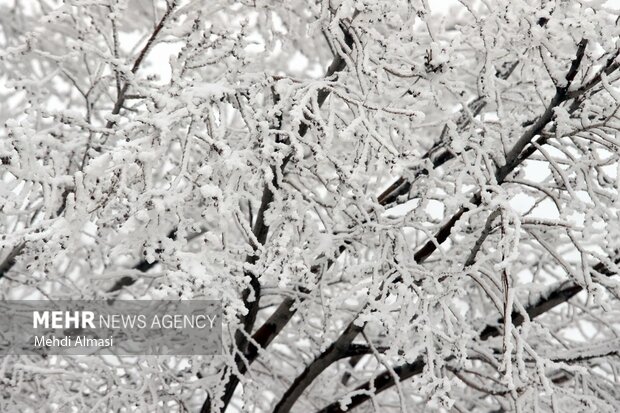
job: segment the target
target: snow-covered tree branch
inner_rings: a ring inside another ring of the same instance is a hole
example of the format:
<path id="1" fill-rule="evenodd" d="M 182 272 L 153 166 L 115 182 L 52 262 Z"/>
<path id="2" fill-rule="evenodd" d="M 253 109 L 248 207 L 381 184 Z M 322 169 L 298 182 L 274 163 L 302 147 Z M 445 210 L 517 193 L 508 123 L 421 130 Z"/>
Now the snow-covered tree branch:
<path id="1" fill-rule="evenodd" d="M 620 405 L 620 286 L 617 275 L 620 264 L 620 4 L 613 1 L 517 0 L 484 1 L 372 0 L 271 1 L 117 0 L 8 0 L 0 2 L 0 292 L 3 300 L 34 298 L 54 300 L 215 299 L 223 303 L 224 352 L 217 356 L 5 356 L 0 361 L 0 410 L 10 412 L 47 411 L 311 412 L 372 411 L 530 412 L 616 412 Z"/>

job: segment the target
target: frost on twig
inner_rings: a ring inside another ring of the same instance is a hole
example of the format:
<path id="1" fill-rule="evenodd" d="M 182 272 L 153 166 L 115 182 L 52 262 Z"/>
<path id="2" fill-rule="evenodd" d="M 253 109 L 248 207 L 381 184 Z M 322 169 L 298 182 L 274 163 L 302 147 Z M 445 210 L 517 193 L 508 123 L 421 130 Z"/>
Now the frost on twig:
<path id="1" fill-rule="evenodd" d="M 103 411 L 302 412 L 379 411 L 615 411 L 620 403 L 618 376 L 620 225 L 619 215 L 620 29 L 618 11 L 604 2 L 463 0 L 446 6 L 445 2 L 377 0 L 210 2 L 182 0 L 133 0 L 45 1 L 0 4 L 0 298 L 9 299 L 213 298 L 223 301 L 225 353 L 218 357 L 6 357 L 0 364 L 0 411 Z"/>

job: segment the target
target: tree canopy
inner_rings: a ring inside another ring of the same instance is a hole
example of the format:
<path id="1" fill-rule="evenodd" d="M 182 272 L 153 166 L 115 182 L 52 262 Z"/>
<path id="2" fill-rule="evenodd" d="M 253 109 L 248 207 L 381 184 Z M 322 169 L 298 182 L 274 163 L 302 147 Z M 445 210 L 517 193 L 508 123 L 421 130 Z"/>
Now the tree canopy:
<path id="1" fill-rule="evenodd" d="M 223 305 L 224 354 L 217 356 L 158 357 L 68 356 L 7 356 L 0 360 L 0 410 L 8 412 L 48 411 L 311 412 L 509 412 L 616 412 L 620 403 L 620 286 L 616 276 L 620 259 L 620 87 L 620 9 L 599 0 L 462 0 L 452 3 L 423 0 L 209 1 L 185 0 L 6 0 L 0 4 L 0 291 L 1 299 L 218 299 Z"/>

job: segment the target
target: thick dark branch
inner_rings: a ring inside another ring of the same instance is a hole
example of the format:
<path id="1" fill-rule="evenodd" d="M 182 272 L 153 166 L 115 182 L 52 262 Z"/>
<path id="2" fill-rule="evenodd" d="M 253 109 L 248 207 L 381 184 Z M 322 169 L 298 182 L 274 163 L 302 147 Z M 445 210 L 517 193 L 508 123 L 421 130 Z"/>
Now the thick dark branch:
<path id="1" fill-rule="evenodd" d="M 553 109 L 566 99 L 566 92 L 577 72 L 588 42 L 584 40 L 579 44 L 577 56 L 573 61 L 566 77 L 566 87 L 559 88 L 544 114 L 527 130 L 508 153 L 505 166 L 499 169 L 496 174 L 497 184 L 501 184 L 507 175 L 519 164 L 519 155 L 527 144 L 544 129 L 551 120 L 553 115 Z M 469 210 L 471 206 L 462 206 L 436 234 L 433 239 L 429 241 L 413 255 L 416 263 L 423 263 L 449 236 L 452 229 L 465 212 Z M 310 385 L 304 381 L 299 384 L 297 379 L 286 393 L 276 408 L 276 412 L 288 412 L 296 399 L 300 394 L 296 393 L 297 389 L 296 385 Z M 341 357 L 328 353 L 338 350 L 334 348 L 330 348 L 305 369 L 314 372 L 316 363 L 324 368 L 330 366 L 324 362 L 330 355 L 333 362 Z M 474 205 L 479 205 L 482 200 L 481 194 L 476 194 L 470 202 Z M 349 332 L 347 328 L 336 342 L 344 338 Z M 305 370 L 299 378 L 306 379 L 309 373 Z M 402 281 L 398 278 L 397 282 Z"/>
<path id="2" fill-rule="evenodd" d="M 338 339 L 333 343 L 326 350 L 304 369 L 304 370 L 294 381 L 289 387 L 275 407 L 272 413 L 288 413 L 292 407 L 308 386 L 326 369 L 333 363 L 339 360 L 348 353 L 352 342 L 357 335 L 363 330 L 363 326 L 358 326 L 352 321 Z"/>
<path id="3" fill-rule="evenodd" d="M 258 242 L 263 245 L 266 241 L 269 230 L 268 226 L 264 220 L 265 213 L 269 208 L 274 199 L 274 194 L 273 190 L 277 190 L 280 184 L 277 178 L 276 168 L 272 166 L 272 179 L 271 183 L 264 186 L 260 206 L 256 216 L 256 221 L 253 232 Z M 243 319 L 244 329 L 247 334 L 251 333 L 257 314 L 260 295 L 260 284 L 257 277 L 248 271 L 251 280 L 250 284 L 252 291 L 246 289 L 243 294 L 243 298 L 246 308 L 248 308 L 248 315 Z M 345 69 L 346 63 L 343 56 L 337 55 L 327 69 L 325 77 L 330 78 Z M 331 92 L 327 89 L 320 89 L 317 94 L 317 103 L 320 108 Z M 350 49 L 353 45 L 353 40 L 342 23 L 341 25 L 345 38 L 345 43 Z M 238 338 L 243 344 L 237 348 L 243 353 L 247 353 L 247 342 L 245 334 L 240 334 Z M 300 125 L 298 133 L 301 138 L 308 132 L 308 122 L 304 122 Z M 289 154 L 284 160 L 280 166 L 280 173 L 283 173 L 289 160 L 291 159 Z M 253 265 L 259 259 L 254 254 L 245 261 Z M 254 299 L 250 302 L 248 298 L 253 293 Z"/>
<path id="4" fill-rule="evenodd" d="M 263 348 L 268 346 L 290 320 L 296 311 L 293 307 L 296 301 L 292 298 L 285 298 L 272 315 L 253 335 L 253 341 Z M 400 177 L 377 197 L 380 205 L 386 207 L 395 202 L 398 197 L 408 192 L 412 182 L 405 178 Z M 454 157 L 453 153 L 446 149 L 444 139 L 448 131 L 447 126 L 442 130 L 441 139 L 422 157 L 431 161 L 433 168 L 437 168 Z M 486 103 L 484 99 L 479 97 L 470 103 L 469 111 L 475 116 L 482 110 Z M 517 62 L 512 62 L 502 71 L 498 72 L 497 76 L 502 79 L 507 79 L 517 66 Z M 463 129 L 470 121 L 465 109 L 463 109 L 459 118 L 459 130 Z M 254 361 L 258 353 L 257 347 L 251 344 L 247 358 L 250 363 Z M 414 180 L 429 173 L 425 168 L 414 173 Z M 337 257 L 345 251 L 344 245 L 339 248 Z M 320 271 L 320 265 L 312 268 L 313 273 Z M 327 267 L 331 266 L 334 261 L 330 260 Z M 339 65 L 332 64 L 335 69 Z M 420 253 L 420 259 L 425 253 Z M 309 293 L 309 291 L 300 291 L 304 293 Z"/>
<path id="5" fill-rule="evenodd" d="M 507 153 L 505 165 L 498 169 L 495 175 L 495 184 L 501 185 L 506 177 L 525 160 L 520 156 L 525 147 L 537 136 L 541 133 L 553 117 L 554 109 L 564 102 L 569 99 L 567 92 L 579 69 L 587 44 L 587 40 L 582 40 L 578 46 L 575 59 L 572 61 L 563 86 L 557 88 L 555 94 L 543 114 L 528 128 Z M 470 205 L 464 205 L 442 226 L 433 239 L 426 242 L 414 255 L 414 260 L 418 263 L 424 262 L 449 236 L 453 227 L 465 213 L 482 202 L 482 196 L 479 191 L 470 201 Z M 363 390 L 367 393 L 357 394 L 355 399 L 360 403 L 352 402 L 351 408 L 366 400 L 370 397 L 367 392 L 373 388 L 380 389 L 375 383 L 369 382 L 361 386 L 356 390 Z M 392 372 L 386 371 L 374 380 L 382 380 L 386 383 L 391 382 L 390 386 L 396 383 Z M 417 369 L 410 368 L 414 365 L 405 364 L 401 370 L 412 376 Z M 339 410 L 325 410 L 328 411 L 340 411 L 340 403 L 334 403 L 327 408 L 336 408 Z M 496 330 L 485 334 L 499 335 L 499 329 L 493 325 Z M 414 363 L 416 368 L 421 361 L 423 365 L 422 359 L 418 359 Z M 570 295 L 573 290 L 569 290 L 567 299 L 573 296 L 576 292 Z M 411 377 L 406 375 L 402 377 L 398 376 L 401 380 Z M 513 319 L 513 323 L 517 325 L 519 319 Z M 394 282 L 401 282 L 402 278 L 397 278 Z M 543 306 L 540 311 L 549 311 Z M 520 324 L 524 321 L 522 314 Z M 520 314 L 515 314 L 516 318 Z"/>
<path id="6" fill-rule="evenodd" d="M 14 266 L 17 256 L 19 256 L 24 248 L 25 244 L 23 243 L 12 248 L 8 255 L 4 259 L 0 264 L 0 279 L 4 277 L 10 270 Z"/>
<path id="7" fill-rule="evenodd" d="M 247 370 L 247 365 L 252 363 L 258 357 L 258 349 L 256 345 L 246 339 L 246 335 L 251 332 L 257 314 L 260 289 L 260 284 L 255 275 L 249 274 L 251 278 L 251 287 L 254 294 L 254 300 L 249 306 L 249 320 L 247 316 L 242 320 L 245 332 L 238 332 L 235 338 L 238 351 L 241 351 L 244 357 L 236 357 L 237 368 L 240 374 L 244 374 Z M 256 340 L 252 340 L 261 346 L 269 344 L 289 320 L 295 312 L 292 308 L 294 301 L 286 298 L 276 311 L 255 334 Z M 261 201 L 261 206 L 257 214 L 257 221 L 253 231 L 260 243 L 265 243 L 268 232 L 268 226 L 264 223 L 263 216 L 273 200 L 274 195 L 270 186 L 265 184 Z M 231 375 L 227 383 L 222 397 L 223 407 L 221 411 L 225 411 L 239 382 L 239 376 Z M 330 78 L 343 71 L 346 67 L 346 62 L 343 55 L 337 54 L 327 70 L 325 77 Z M 320 108 L 331 92 L 327 89 L 320 89 L 317 94 L 317 103 Z M 341 23 L 346 45 L 350 50 L 353 46 L 353 39 L 345 25 Z M 302 122 L 298 131 L 299 136 L 303 137 L 309 130 L 308 122 Z M 211 412 L 211 401 L 209 396 L 202 405 L 201 413 Z M 277 175 L 273 169 L 273 179 L 271 186 L 276 189 L 278 188 Z M 243 293 L 244 302 L 246 302 L 251 291 L 247 288 Z M 280 167 L 282 172 L 290 157 L 287 157 Z"/>
<path id="8" fill-rule="evenodd" d="M 142 63 L 150 51 L 156 39 L 164 26 L 175 6 L 175 1 L 173 4 L 168 6 L 166 11 L 154 29 L 145 45 L 141 50 L 133 64 L 131 69 L 131 73 L 134 74 L 138 71 Z M 115 104 L 111 113 L 112 115 L 116 115 L 120 113 L 126 99 L 126 93 L 129 87 L 129 81 L 126 81 L 118 94 Z M 115 122 L 111 120 L 106 123 L 106 129 L 111 128 Z"/>
<path id="9" fill-rule="evenodd" d="M 413 179 L 409 180 L 402 176 L 397 179 L 385 190 L 378 197 L 379 204 L 385 207 L 389 206 L 397 201 L 400 196 L 407 194 L 415 181 L 420 177 L 430 173 L 426 168 L 422 168 L 414 172 Z M 449 129 L 446 124 L 442 130 L 439 140 L 422 156 L 422 160 L 430 160 L 433 169 L 438 168 L 450 160 L 454 158 L 455 154 L 447 148 L 449 136 Z M 485 97 L 479 96 L 468 104 L 467 107 L 460 110 L 458 119 L 456 123 L 457 127 L 457 133 L 463 131 L 471 122 L 471 118 L 477 116 L 488 103 Z M 500 70 L 496 74 L 499 79 L 505 80 L 512 74 L 518 65 L 518 61 L 514 61 L 506 65 Z"/>
<path id="10" fill-rule="evenodd" d="M 113 293 L 118 291 L 124 288 L 132 285 L 136 282 L 136 278 L 132 276 L 124 276 L 119 279 L 109 288 L 108 293 Z M 140 262 L 133 267 L 133 269 L 138 271 L 145 272 L 149 271 L 149 270 L 159 263 L 157 261 L 150 263 L 145 260 L 141 260 Z"/>
<path id="11" fill-rule="evenodd" d="M 131 286 L 136 282 L 136 278 L 132 276 L 124 276 L 116 281 L 113 286 L 108 289 L 108 293 L 113 293 L 118 291 L 125 287 Z M 144 259 L 132 267 L 132 269 L 142 272 L 146 272 L 158 264 L 158 261 L 149 262 Z M 177 230 L 173 228 L 167 235 L 168 238 L 172 240 L 176 240 Z"/>
<path id="12" fill-rule="evenodd" d="M 534 303 L 525 308 L 529 319 L 533 319 L 551 310 L 561 304 L 567 302 L 584 288 L 570 281 L 550 293 L 542 296 Z M 391 372 L 387 371 L 378 375 L 375 379 L 358 386 L 354 391 L 366 393 L 354 395 L 347 407 L 348 411 L 367 401 L 371 397 L 368 393 L 374 389 L 374 395 L 397 384 Z M 412 363 L 406 363 L 393 368 L 400 382 L 422 373 L 425 362 L 421 356 Z M 494 323 L 486 325 L 481 331 L 478 337 L 483 341 L 503 334 L 501 328 L 505 321 L 501 318 Z M 591 269 L 599 274 L 610 277 L 616 274 L 603 263 L 599 263 Z M 520 312 L 514 310 L 511 316 L 513 325 L 517 327 L 524 323 L 526 317 Z M 345 412 L 340 407 L 340 402 L 334 402 L 317 413 L 324 413 Z M 620 256 L 614 260 L 615 265 L 620 263 Z"/>
<path id="13" fill-rule="evenodd" d="M 401 381 L 405 379 L 422 373 L 425 365 L 424 360 L 420 357 L 412 363 L 407 363 L 397 366 L 390 371 L 386 371 L 377 376 L 371 381 L 364 384 L 356 388 L 356 392 L 366 392 L 362 394 L 358 393 L 350 397 L 350 402 L 346 408 L 347 412 L 368 400 L 370 397 L 368 392 L 373 391 L 374 395 L 380 393 L 395 385 L 394 376 L 398 376 Z M 341 409 L 341 404 L 337 401 L 320 410 L 318 413 L 327 413 L 344 412 L 345 410 Z"/>
<path id="14" fill-rule="evenodd" d="M 579 69 L 579 66 L 583 58 L 587 44 L 587 40 L 582 40 L 579 44 L 575 59 L 572 62 L 569 71 L 566 76 L 566 83 L 564 87 L 557 88 L 556 93 L 547 107 L 544 113 L 526 130 L 509 151 L 506 156 L 506 160 L 504 165 L 495 172 L 495 185 L 501 185 L 509 174 L 525 160 L 521 155 L 525 147 L 532 142 L 532 139 L 541 134 L 543 130 L 548 124 L 552 120 L 554 111 L 559 105 L 569 99 L 567 92 Z M 464 213 L 475 207 L 479 206 L 482 200 L 482 196 L 480 192 L 471 198 L 470 205 L 464 205 L 442 226 L 433 239 L 427 241 L 425 245 L 414 254 L 414 260 L 418 263 L 424 262 L 438 247 L 442 243 L 448 238 L 454 225 L 460 220 Z"/>
<path id="15" fill-rule="evenodd" d="M 573 282 L 567 282 L 556 289 L 540 297 L 537 301 L 526 308 L 526 313 L 530 319 L 534 318 L 549 311 L 559 305 L 569 300 L 584 289 L 583 287 Z M 495 325 L 487 325 L 481 332 L 479 338 L 483 340 L 499 335 L 501 332 L 499 327 L 505 323 L 501 317 Z M 592 269 L 593 272 L 609 277 L 614 276 L 615 272 L 610 269 L 603 263 L 599 261 Z M 516 326 L 522 324 L 525 320 L 524 316 L 521 312 L 514 310 L 511 315 L 512 321 Z M 620 256 L 614 260 L 615 265 L 620 263 Z"/>
<path id="16" fill-rule="evenodd" d="M 248 343 L 247 336 L 252 331 L 260 305 L 261 287 L 258 276 L 251 271 L 245 271 L 245 275 L 250 278 L 250 284 L 242 291 L 242 299 L 245 307 L 248 311 L 246 315 L 240 318 L 243 329 L 236 332 L 235 337 L 235 343 L 238 351 L 244 354 L 247 352 Z M 260 246 L 265 244 L 269 231 L 269 227 L 265 221 L 265 213 L 269 208 L 274 199 L 274 190 L 279 189 L 279 184 L 275 166 L 271 166 L 272 179 L 270 184 L 265 184 L 261 199 L 261 204 L 257 213 L 255 224 L 253 228 L 253 233 Z M 252 265 L 256 264 L 259 258 L 257 254 L 258 246 L 255 246 L 255 253 L 246 258 L 246 263 Z M 289 159 L 287 156 L 280 166 L 280 171 L 283 171 Z"/>

